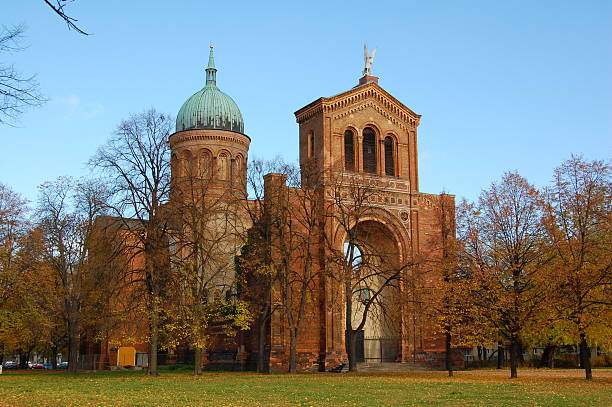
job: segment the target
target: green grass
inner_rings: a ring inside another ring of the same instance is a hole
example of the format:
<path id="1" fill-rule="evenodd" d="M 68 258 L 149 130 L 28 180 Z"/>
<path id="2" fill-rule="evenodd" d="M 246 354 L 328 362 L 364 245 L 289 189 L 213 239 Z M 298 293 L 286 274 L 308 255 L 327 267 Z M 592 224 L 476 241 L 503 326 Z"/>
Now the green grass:
<path id="1" fill-rule="evenodd" d="M 251 373 L 206 373 L 198 378 L 187 373 L 166 371 L 156 378 L 147 377 L 141 372 L 115 372 L 83 373 L 73 376 L 63 373 L 6 371 L 0 378 L 0 406 L 169 406 L 173 407 L 192 406 L 368 406 L 372 407 L 397 406 L 612 406 L 612 375 L 610 371 L 595 371 L 595 379 L 590 383 L 582 379 L 579 371 L 519 371 L 519 379 L 511 380 L 507 378 L 507 372 L 479 371 L 457 372 L 454 378 L 447 378 L 444 372 L 419 371 L 398 373 L 337 374 L 259 375 Z"/>

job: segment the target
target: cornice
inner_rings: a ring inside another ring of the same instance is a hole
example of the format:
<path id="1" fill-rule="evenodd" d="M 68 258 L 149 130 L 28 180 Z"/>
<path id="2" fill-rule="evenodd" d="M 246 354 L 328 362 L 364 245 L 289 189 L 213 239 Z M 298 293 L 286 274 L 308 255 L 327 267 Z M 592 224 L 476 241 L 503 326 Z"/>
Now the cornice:
<path id="1" fill-rule="evenodd" d="M 247 147 L 250 145 L 250 138 L 244 134 L 235 132 L 215 130 L 186 130 L 184 131 L 176 132 L 169 137 L 169 142 L 171 149 L 178 144 L 188 141 L 223 141 L 241 144 Z"/>
<path id="2" fill-rule="evenodd" d="M 356 87 L 350 90 L 328 98 L 319 98 L 301 109 L 295 112 L 296 120 L 299 123 L 306 121 L 317 114 L 322 112 L 332 114 L 337 111 L 349 107 L 348 111 L 335 115 L 334 118 L 340 118 L 369 106 L 374 106 L 378 112 L 402 128 L 419 126 L 421 116 L 404 105 L 376 83 L 368 83 L 368 84 Z M 351 106 L 365 100 L 370 100 L 370 103 L 362 104 L 351 109 Z M 374 101 L 378 102 L 378 104 L 371 103 Z"/>

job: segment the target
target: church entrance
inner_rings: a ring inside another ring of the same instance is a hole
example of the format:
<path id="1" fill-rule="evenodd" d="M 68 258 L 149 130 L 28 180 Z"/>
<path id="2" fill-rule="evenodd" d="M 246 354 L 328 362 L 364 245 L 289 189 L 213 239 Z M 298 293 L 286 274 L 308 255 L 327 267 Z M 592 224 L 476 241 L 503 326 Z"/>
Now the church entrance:
<path id="1" fill-rule="evenodd" d="M 352 286 L 353 290 L 352 321 L 352 328 L 357 331 L 356 358 L 358 362 L 391 362 L 398 359 L 400 352 L 400 318 L 401 313 L 399 293 L 400 263 L 399 246 L 393 234 L 384 223 L 374 220 L 367 220 L 356 225 L 351 234 L 351 241 L 345 243 L 345 250 L 350 250 L 353 246 L 353 265 Z"/>

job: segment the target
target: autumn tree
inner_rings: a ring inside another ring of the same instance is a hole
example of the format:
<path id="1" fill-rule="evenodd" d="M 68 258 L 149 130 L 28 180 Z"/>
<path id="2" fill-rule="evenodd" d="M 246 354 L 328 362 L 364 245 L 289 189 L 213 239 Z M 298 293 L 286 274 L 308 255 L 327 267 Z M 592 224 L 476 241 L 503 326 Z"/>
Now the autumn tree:
<path id="1" fill-rule="evenodd" d="M 453 362 L 452 353 L 453 335 L 458 334 L 466 335 L 465 329 L 467 317 L 466 312 L 470 307 L 465 301 L 465 286 L 463 277 L 458 266 L 457 252 L 459 248 L 456 240 L 455 213 L 454 197 L 443 192 L 441 193 L 433 206 L 434 217 L 436 232 L 431 235 L 429 244 L 432 254 L 426 266 L 432 274 L 429 278 L 433 281 L 428 291 L 430 295 L 427 301 L 438 330 L 445 336 L 445 367 L 449 376 L 453 376 Z M 426 279 L 424 275 L 420 279 Z"/>
<path id="2" fill-rule="evenodd" d="M 477 205 L 472 207 L 468 214 L 467 229 L 463 234 L 464 255 L 470 263 L 470 277 L 475 286 L 472 291 L 479 309 L 476 314 L 481 318 L 485 318 L 499 332 L 502 337 L 510 342 L 510 366 L 512 379 L 517 377 L 517 368 L 524 331 L 534 318 L 544 299 L 543 280 L 543 266 L 547 260 L 543 246 L 544 231 L 542 221 L 542 208 L 538 191 L 517 173 L 506 173 L 500 183 L 493 183 L 489 189 L 482 192 Z"/>
<path id="3" fill-rule="evenodd" d="M 611 221 L 612 197 L 611 169 L 609 165 L 602 161 L 587 161 L 578 156 L 573 156 L 555 169 L 552 183 L 546 190 L 546 233 L 555 257 L 551 265 L 551 304 L 562 318 L 572 326 L 571 333 L 579 344 L 580 362 L 587 380 L 592 379 L 589 342 L 598 337 L 609 337 L 611 332 L 610 322 L 612 302 L 612 255 L 612 225 Z"/>
<path id="4" fill-rule="evenodd" d="M 20 269 L 18 261 L 18 254 L 28 230 L 26 215 L 28 210 L 26 201 L 22 197 L 7 186 L 0 184 L 0 345 L 7 346 L 7 341 L 12 342 L 16 338 L 12 329 L 21 319 L 17 310 L 19 303 L 15 297 L 21 280 Z"/>
<path id="5" fill-rule="evenodd" d="M 27 230 L 26 214 L 28 210 L 26 201 L 22 197 L 7 186 L 0 184 L 0 305 L 7 299 L 11 291 L 13 279 L 13 273 L 15 269 L 15 258 L 21 241 Z"/>
<path id="6" fill-rule="evenodd" d="M 123 229 L 131 234 L 136 240 L 135 251 L 142 254 L 144 258 L 144 267 L 141 271 L 145 285 L 149 330 L 149 361 L 148 374 L 157 375 L 157 357 L 160 323 L 160 314 L 164 297 L 164 287 L 168 281 L 168 218 L 163 206 L 168 202 L 170 189 L 170 151 L 168 141 L 174 124 L 170 117 L 152 109 L 142 113 L 134 115 L 120 124 L 114 134 L 104 146 L 100 147 L 96 154 L 90 161 L 91 166 L 102 171 L 113 194 L 113 203 L 110 207 L 111 213 L 115 214 L 123 224 Z"/>
<path id="7" fill-rule="evenodd" d="M 82 310 L 85 296 L 84 282 L 87 277 L 89 256 L 90 241 L 93 234 L 95 218 L 103 213 L 106 206 L 107 193 L 105 187 L 93 181 L 76 181 L 67 177 L 60 177 L 56 181 L 48 182 L 40 186 L 40 193 L 37 210 L 38 228 L 42 231 L 44 258 L 57 277 L 62 301 L 62 313 L 68 333 L 68 368 L 70 373 L 76 373 L 78 364 L 79 348 L 83 317 Z"/>

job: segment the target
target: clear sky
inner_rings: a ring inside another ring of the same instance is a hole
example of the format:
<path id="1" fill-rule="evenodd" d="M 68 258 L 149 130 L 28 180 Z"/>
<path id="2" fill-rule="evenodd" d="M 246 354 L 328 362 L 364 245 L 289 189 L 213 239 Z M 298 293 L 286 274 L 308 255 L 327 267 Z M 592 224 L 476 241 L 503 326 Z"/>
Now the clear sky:
<path id="1" fill-rule="evenodd" d="M 583 153 L 588 160 L 612 158 L 612 1 L 331 1 L 244 1 L 78 0 L 66 9 L 91 36 L 83 36 L 69 30 L 41 0 L 1 1 L 0 25 L 26 24 L 25 51 L 0 57 L 27 75 L 36 73 L 48 103 L 25 113 L 16 127 L 0 126 L 0 180 L 33 201 L 36 197 L 36 185 L 61 175 L 87 175 L 86 161 L 124 118 L 152 107 L 175 116 L 184 101 L 204 85 L 209 41 L 214 39 L 218 86 L 238 103 L 245 120 L 245 131 L 252 139 L 250 157 L 297 159 L 297 127 L 293 112 L 320 96 L 332 96 L 355 86 L 363 68 L 362 44 L 378 48 L 372 74 L 380 77 L 380 85 L 422 117 L 419 132 L 420 185 L 423 192 L 438 193 L 443 189 L 460 197 L 476 198 L 483 187 L 500 178 L 504 171 L 517 170 L 539 187 L 550 180 L 553 168 L 573 153 Z"/>

